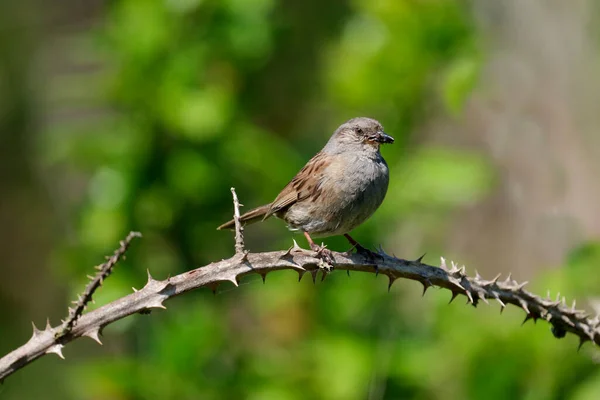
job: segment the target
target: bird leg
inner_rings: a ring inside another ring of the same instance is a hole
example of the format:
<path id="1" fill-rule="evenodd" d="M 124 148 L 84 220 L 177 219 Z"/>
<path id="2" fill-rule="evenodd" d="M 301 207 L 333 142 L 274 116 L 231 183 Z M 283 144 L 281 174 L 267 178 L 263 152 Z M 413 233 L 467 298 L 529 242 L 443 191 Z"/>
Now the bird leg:
<path id="1" fill-rule="evenodd" d="M 318 257 L 322 259 L 326 263 L 332 265 L 334 261 L 333 253 L 323 245 L 319 246 L 313 241 L 308 232 L 304 231 L 304 235 L 307 240 L 312 251 L 316 252 Z"/>
<path id="2" fill-rule="evenodd" d="M 356 249 L 358 254 L 368 255 L 372 252 L 361 245 L 354 239 L 348 234 L 344 234 L 344 236 L 349 242 L 352 246 L 352 248 L 348 251 L 350 252 L 351 250 Z"/>
<path id="3" fill-rule="evenodd" d="M 348 234 L 344 234 L 344 236 L 349 242 L 352 246 L 352 248 L 347 252 L 349 253 L 353 250 L 351 249 L 356 249 L 357 253 L 367 258 L 370 263 L 376 264 L 376 257 L 382 257 L 378 254 L 373 252 L 359 244 L 359 243 Z"/>

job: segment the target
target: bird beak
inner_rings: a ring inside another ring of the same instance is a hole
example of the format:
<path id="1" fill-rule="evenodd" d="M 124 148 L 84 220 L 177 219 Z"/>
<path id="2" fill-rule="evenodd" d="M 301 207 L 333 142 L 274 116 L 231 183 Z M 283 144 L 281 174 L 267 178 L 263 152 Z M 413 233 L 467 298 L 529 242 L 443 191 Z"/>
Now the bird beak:
<path id="1" fill-rule="evenodd" d="M 382 131 L 378 131 L 376 137 L 376 141 L 382 144 L 390 144 L 394 143 L 394 138 Z"/>

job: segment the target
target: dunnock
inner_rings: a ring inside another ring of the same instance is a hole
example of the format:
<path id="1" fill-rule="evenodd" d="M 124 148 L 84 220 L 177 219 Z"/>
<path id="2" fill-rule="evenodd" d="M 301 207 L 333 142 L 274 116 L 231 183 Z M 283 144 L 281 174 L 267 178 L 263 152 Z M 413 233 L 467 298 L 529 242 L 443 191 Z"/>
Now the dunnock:
<path id="1" fill-rule="evenodd" d="M 381 144 L 393 143 L 394 139 L 383 131 L 382 124 L 371 118 L 359 117 L 347 121 L 337 129 L 323 149 L 313 157 L 283 189 L 272 203 L 261 206 L 241 215 L 240 221 L 245 224 L 261 221 L 273 215 L 284 220 L 291 231 L 302 231 L 312 250 L 331 260 L 331 253 L 322 246 L 315 244 L 311 237 L 324 237 L 343 234 L 351 244 L 359 250 L 364 250 L 348 233 L 369 218 L 381 204 L 386 194 L 389 181 L 389 172 L 388 167 L 379 150 Z M 232 220 L 218 227 L 218 229 L 235 228 Z"/>

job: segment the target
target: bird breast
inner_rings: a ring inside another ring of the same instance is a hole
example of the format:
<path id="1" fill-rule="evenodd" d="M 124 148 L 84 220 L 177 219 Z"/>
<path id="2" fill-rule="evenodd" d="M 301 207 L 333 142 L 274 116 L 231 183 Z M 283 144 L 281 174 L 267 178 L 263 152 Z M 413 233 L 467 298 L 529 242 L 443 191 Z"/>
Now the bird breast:
<path id="1" fill-rule="evenodd" d="M 328 236 L 344 234 L 349 232 L 370 217 L 381 204 L 386 194 L 389 181 L 389 171 L 386 163 L 379 153 L 369 154 L 362 152 L 338 154 L 331 157 L 331 162 L 326 168 L 319 181 L 318 188 L 319 195 L 315 198 L 311 196 L 306 199 L 295 204 L 288 210 L 284 218 L 288 223 L 291 229 L 300 229 L 316 236 Z"/>

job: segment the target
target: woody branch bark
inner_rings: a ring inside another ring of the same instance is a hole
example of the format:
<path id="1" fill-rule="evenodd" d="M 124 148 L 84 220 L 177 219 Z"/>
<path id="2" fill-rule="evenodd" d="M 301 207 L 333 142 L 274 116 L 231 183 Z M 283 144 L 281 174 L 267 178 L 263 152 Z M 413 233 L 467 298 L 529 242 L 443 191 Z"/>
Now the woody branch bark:
<path id="1" fill-rule="evenodd" d="M 236 254 L 241 254 L 245 256 L 247 253 L 245 249 L 244 238 L 243 234 L 244 232 L 244 228 L 241 223 L 240 218 L 240 213 L 239 209 L 240 205 L 237 195 L 234 188 L 232 186 L 231 191 L 233 199 L 234 211 L 235 237 L 235 248 Z"/>
<path id="2" fill-rule="evenodd" d="M 66 334 L 63 325 L 52 327 L 49 323 L 43 331 L 34 327 L 33 335 L 27 343 L 0 359 L 0 381 L 31 362 L 49 353 L 56 353 L 62 357 L 62 349 L 65 345 L 82 336 L 87 336 L 100 343 L 100 334 L 103 328 L 111 323 L 136 313 L 145 313 L 154 308 L 163 308 L 166 300 L 198 288 L 206 287 L 215 291 L 218 285 L 229 282 L 237 286 L 240 278 L 254 273 L 264 277 L 270 272 L 280 270 L 296 270 L 301 278 L 308 271 L 315 280 L 320 263 L 314 252 L 302 249 L 295 245 L 287 251 L 256 253 L 243 253 L 242 258 L 238 253 L 229 259 L 207 265 L 164 280 L 157 280 L 148 275 L 147 283 L 143 288 L 81 316 Z M 522 308 L 526 314 L 525 321 L 541 319 L 550 322 L 554 336 L 561 339 L 568 331 L 578 336 L 582 345 L 588 340 L 600 346 L 600 319 L 598 315 L 592 317 L 582 311 L 567 306 L 564 299 L 542 298 L 524 289 L 525 283 L 518 283 L 510 278 L 485 280 L 478 274 L 474 277 L 467 276 L 464 266 L 460 268 L 452 262 L 449 267 L 443 257 L 439 267 L 426 264 L 419 259 L 411 261 L 390 256 L 382 252 L 376 257 L 367 257 L 363 255 L 332 252 L 335 270 L 358 271 L 388 276 L 390 288 L 397 279 L 402 278 L 420 282 L 424 289 L 423 293 L 433 285 L 451 291 L 452 299 L 463 294 L 474 307 L 481 301 L 488 303 L 490 298 L 498 303 L 502 309 L 509 304 Z"/>

